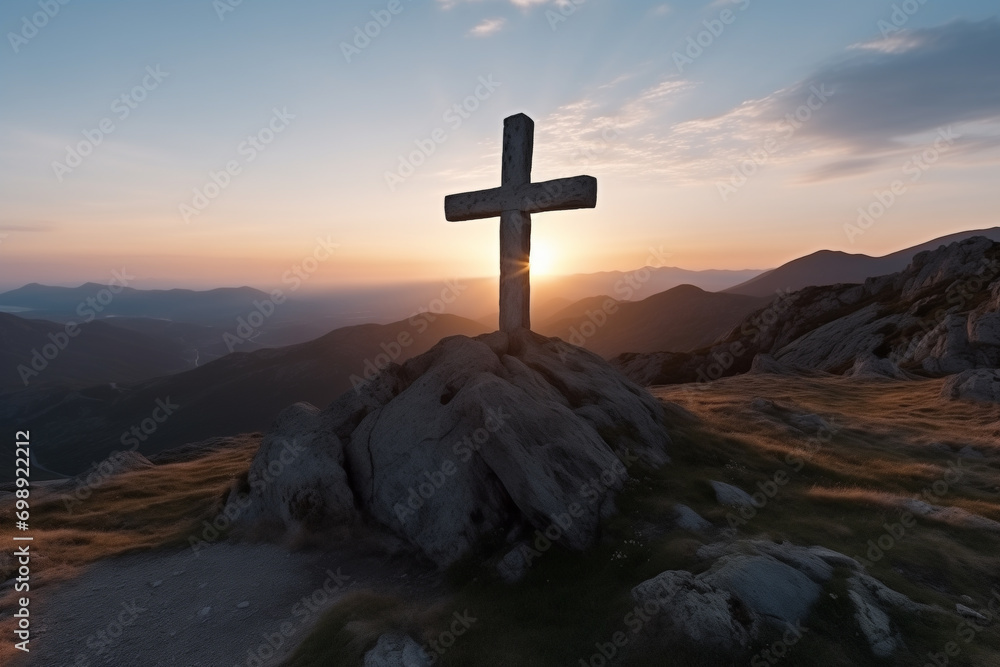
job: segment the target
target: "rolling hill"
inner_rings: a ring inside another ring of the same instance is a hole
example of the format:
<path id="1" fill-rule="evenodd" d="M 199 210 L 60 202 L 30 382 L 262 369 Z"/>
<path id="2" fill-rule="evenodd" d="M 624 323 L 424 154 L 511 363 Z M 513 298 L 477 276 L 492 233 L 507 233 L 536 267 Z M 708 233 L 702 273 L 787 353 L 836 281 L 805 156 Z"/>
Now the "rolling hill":
<path id="1" fill-rule="evenodd" d="M 707 346 L 738 324 L 746 315 L 767 303 L 769 298 L 705 291 L 692 285 L 681 285 L 636 302 L 618 301 L 606 296 L 590 297 L 565 307 L 537 326 L 537 330 L 545 335 L 558 337 L 607 357 L 612 357 L 625 352 L 651 352 L 667 350 L 685 352 Z"/>
<path id="2" fill-rule="evenodd" d="M 904 270 L 916 254 L 976 236 L 983 236 L 994 241 L 1000 241 L 1000 226 L 988 229 L 967 231 L 945 236 L 880 257 L 826 250 L 821 250 L 789 262 L 740 284 L 724 289 L 725 293 L 758 296 L 774 296 L 777 291 L 797 290 L 810 286 L 819 286 L 846 283 L 863 283 L 867 278 L 891 274 Z"/>
<path id="3" fill-rule="evenodd" d="M 444 337 L 459 334 L 474 336 L 488 331 L 482 324 L 454 316 L 440 315 L 429 321 L 422 316 L 386 325 L 368 324 L 338 329 L 312 341 L 291 346 L 248 353 L 238 352 L 191 370 L 123 386 L 100 385 L 76 390 L 58 389 L 25 391 L 6 397 L 0 408 L 0 418 L 31 428 L 36 463 L 57 473 L 75 475 L 115 450 L 127 449 L 135 443 L 143 455 L 182 443 L 268 428 L 279 411 L 298 400 L 324 406 L 380 366 L 391 361 L 398 363 L 427 350 Z M 3 467 L 6 482 L 14 469 L 12 463 Z M 41 469 L 35 469 L 32 479 L 43 479 Z M 164 405 L 174 406 L 166 416 Z"/>

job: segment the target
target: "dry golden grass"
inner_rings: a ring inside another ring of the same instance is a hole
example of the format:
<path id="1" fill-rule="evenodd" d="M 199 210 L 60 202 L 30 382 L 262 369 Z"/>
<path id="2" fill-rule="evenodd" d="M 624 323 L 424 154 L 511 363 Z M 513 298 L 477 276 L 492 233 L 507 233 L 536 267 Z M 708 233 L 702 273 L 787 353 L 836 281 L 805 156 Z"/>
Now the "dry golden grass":
<path id="1" fill-rule="evenodd" d="M 66 493 L 39 489 L 32 491 L 31 504 L 31 571 L 30 594 L 33 605 L 51 584 L 74 577 L 83 567 L 102 559 L 174 544 L 186 544 L 195 527 L 219 509 L 220 500 L 235 476 L 245 471 L 260 442 L 258 435 L 233 438 L 233 446 L 193 461 L 170 464 L 120 475 L 95 488 L 90 497 L 67 508 Z M 13 623 L 9 617 L 20 594 L 10 589 L 0 600 L 0 614 L 7 617 L 0 625 L 0 633 L 12 637 Z M 0 569 L 6 579 L 16 567 L 8 551 L 0 559 Z M 16 651 L 8 641 L 0 645 L 0 662 L 7 663 Z M 13 532 L 8 522 L 0 533 L 0 540 L 12 545 Z M 13 511 L 13 499 L 4 499 L 0 508 L 8 517 Z"/>

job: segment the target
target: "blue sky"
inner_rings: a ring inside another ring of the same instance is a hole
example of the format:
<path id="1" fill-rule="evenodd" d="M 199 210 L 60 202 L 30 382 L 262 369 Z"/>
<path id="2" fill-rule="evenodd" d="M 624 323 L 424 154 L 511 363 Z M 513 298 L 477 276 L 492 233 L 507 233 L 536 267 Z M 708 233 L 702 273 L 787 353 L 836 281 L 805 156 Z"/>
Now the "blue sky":
<path id="1" fill-rule="evenodd" d="M 535 180 L 589 173 L 600 181 L 598 209 L 536 215 L 533 240 L 541 271 L 572 273 L 637 267 L 655 246 L 670 253 L 670 263 L 687 268 L 766 268 L 823 247 L 878 255 L 952 231 L 997 225 L 1000 127 L 1000 13 L 994 1 L 924 2 L 611 2 L 607 0 L 411 0 L 342 3 L 185 0 L 170 2 L 11 1 L 0 10 L 5 37 L 0 65 L 4 87 L 0 139 L 0 288 L 31 281 L 64 284 L 106 280 L 113 268 L 133 267 L 140 286 L 267 285 L 326 238 L 340 245 L 336 259 L 323 265 L 314 285 L 487 275 L 496 272 L 496 222 L 445 223 L 441 208 L 444 194 L 498 185 L 502 119 L 512 113 L 527 112 L 536 121 Z M 72 152 L 89 152 L 73 167 Z"/>

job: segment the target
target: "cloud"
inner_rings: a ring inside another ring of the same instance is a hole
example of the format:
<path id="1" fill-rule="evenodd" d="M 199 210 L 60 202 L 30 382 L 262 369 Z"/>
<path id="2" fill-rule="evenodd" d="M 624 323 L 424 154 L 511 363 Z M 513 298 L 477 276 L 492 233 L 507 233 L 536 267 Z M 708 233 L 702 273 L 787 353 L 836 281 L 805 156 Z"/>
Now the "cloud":
<path id="1" fill-rule="evenodd" d="M 486 19 L 482 21 L 470 30 L 469 34 L 478 37 L 485 37 L 500 31 L 506 23 L 506 20 L 502 18 L 494 18 L 492 19 Z"/>
<path id="2" fill-rule="evenodd" d="M 30 233 L 49 232 L 56 229 L 55 225 L 46 221 L 40 222 L 16 223 L 0 222 L 0 232 L 26 232 Z"/>
<path id="3" fill-rule="evenodd" d="M 595 87 L 591 93 L 536 120 L 536 167 L 555 174 L 575 166 L 606 174 L 617 173 L 669 181 L 675 184 L 702 185 L 728 178 L 735 166 L 767 149 L 766 165 L 790 169 L 799 181 L 810 182 L 855 176 L 899 166 L 933 142 L 939 130 L 950 131 L 957 137 L 947 149 L 948 164 L 996 164 L 1000 142 L 1000 25 L 996 18 L 979 22 L 956 22 L 933 28 L 896 33 L 886 40 L 848 47 L 837 59 L 819 67 L 802 80 L 714 116 L 675 121 L 676 106 L 702 84 L 671 76 L 623 98 L 621 89 L 626 76 Z M 487 146 L 490 156 L 499 159 L 500 145 Z"/>

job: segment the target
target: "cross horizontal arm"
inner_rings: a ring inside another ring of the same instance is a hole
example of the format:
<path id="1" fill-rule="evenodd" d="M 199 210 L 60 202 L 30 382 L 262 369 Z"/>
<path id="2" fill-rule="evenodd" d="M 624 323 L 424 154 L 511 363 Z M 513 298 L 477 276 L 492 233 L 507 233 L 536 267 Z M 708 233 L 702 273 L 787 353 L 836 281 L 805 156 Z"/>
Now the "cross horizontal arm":
<path id="1" fill-rule="evenodd" d="M 577 176 L 524 185 L 512 188 L 502 187 L 445 196 L 445 216 L 448 221 L 463 221 L 500 216 L 503 211 L 517 211 L 531 213 L 596 207 L 597 195 L 597 180 L 590 176 Z"/>

